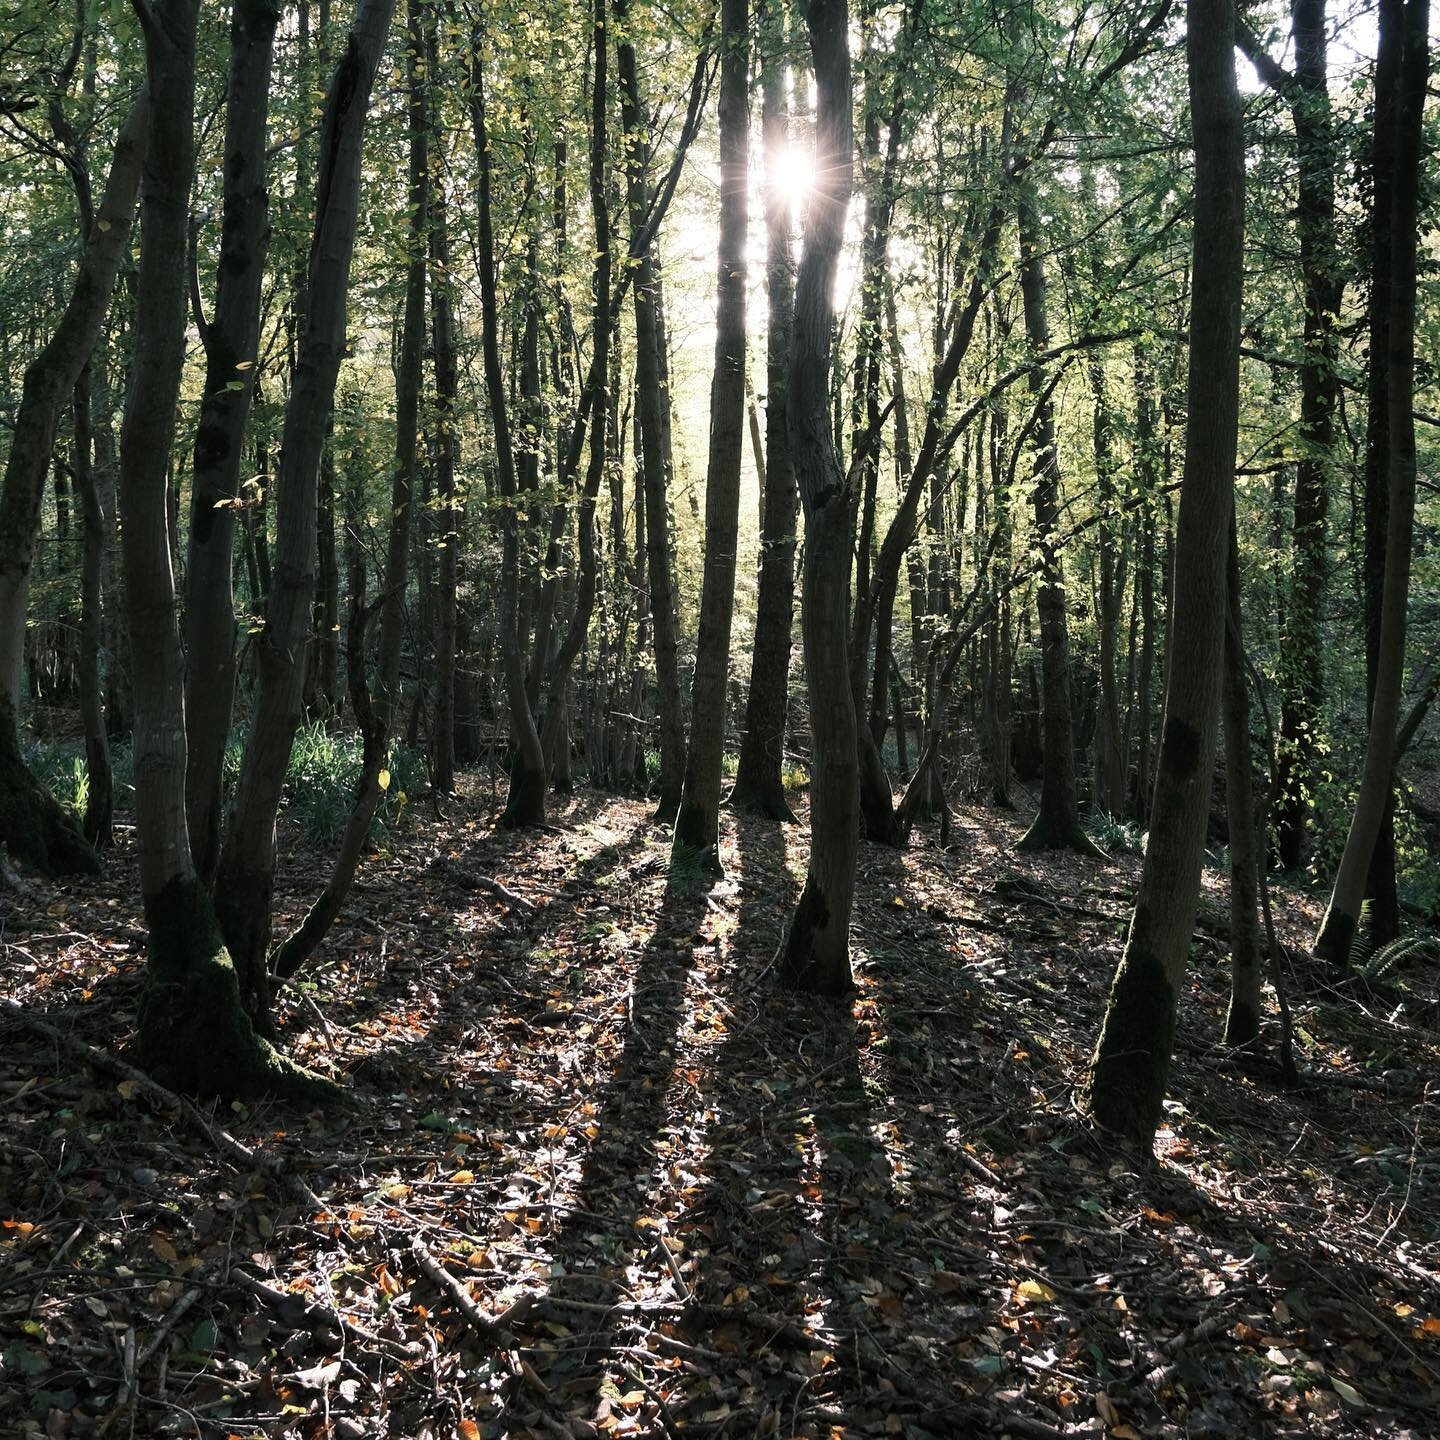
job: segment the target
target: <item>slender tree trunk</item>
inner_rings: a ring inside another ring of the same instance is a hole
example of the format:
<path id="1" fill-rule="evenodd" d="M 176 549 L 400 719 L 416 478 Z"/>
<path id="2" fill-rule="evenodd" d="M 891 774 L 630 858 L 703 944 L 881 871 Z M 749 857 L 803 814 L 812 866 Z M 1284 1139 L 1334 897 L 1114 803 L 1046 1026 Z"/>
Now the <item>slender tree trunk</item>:
<path id="1" fill-rule="evenodd" d="M 455 478 L 459 460 L 458 366 L 456 353 L 447 205 L 444 178 L 440 175 L 433 186 L 430 233 L 431 287 L 431 319 L 434 353 L 437 437 L 435 483 L 440 528 L 435 653 L 436 679 L 432 744 L 433 785 L 438 793 L 447 794 L 455 789 L 455 690 L 459 524 Z M 431 98 L 428 122 L 438 147 L 441 135 L 438 107 L 438 39 L 433 18 L 426 30 L 427 77 Z"/>
<path id="2" fill-rule="evenodd" d="M 1230 871 L 1231 992 L 1225 1027 L 1225 1044 L 1239 1048 L 1253 1047 L 1258 1040 L 1261 1014 L 1262 960 L 1259 912 L 1259 865 L 1261 860 L 1256 818 L 1251 749 L 1248 681 L 1244 642 L 1238 539 L 1232 513 L 1226 571 L 1227 610 L 1223 673 L 1223 708 Z"/>
<path id="3" fill-rule="evenodd" d="M 1226 568 L 1238 423 L 1240 314 L 1243 280 L 1245 141 L 1234 63 L 1234 11 L 1228 0 L 1187 0 L 1187 55 L 1196 170 L 1185 471 L 1176 539 L 1175 604 L 1171 612 L 1166 699 L 1152 824 L 1125 952 L 1116 973 L 1084 1100 L 1100 1125 L 1148 1145 L 1160 1118 L 1173 1047 L 1176 1003 L 1194 926 L 1213 769 L 1226 609 Z"/>
<path id="4" fill-rule="evenodd" d="M 1389 473 L 1388 338 L 1391 279 L 1391 215 L 1395 174 L 1395 123 L 1402 30 L 1397 17 L 1401 0 L 1382 0 L 1375 74 L 1369 217 L 1370 281 L 1368 301 L 1367 410 L 1364 480 L 1364 596 L 1366 627 L 1366 707 L 1373 706 L 1380 644 L 1389 504 Z M 1399 924 L 1394 823 L 1395 805 L 1393 789 L 1383 814 L 1366 886 L 1371 908 L 1367 939 L 1380 946 L 1399 936 Z"/>
<path id="5" fill-rule="evenodd" d="M 350 269 L 359 211 L 363 135 L 372 86 L 390 28 L 394 0 L 362 0 L 330 85 L 320 139 L 315 228 L 308 277 L 308 303 L 296 369 L 285 413 L 276 506 L 276 543 L 263 630 L 256 638 L 257 693 L 215 885 L 218 917 L 235 961 L 247 1010 L 261 1024 L 269 1025 L 266 955 L 269 946 L 275 861 L 275 820 L 294 736 L 302 717 L 307 658 L 305 651 L 315 587 L 317 482 L 344 344 Z"/>
<path id="6" fill-rule="evenodd" d="M 0 841 L 15 855 L 43 870 L 58 873 L 95 872 L 98 862 L 61 807 L 28 771 L 19 750 L 19 724 L 29 585 L 45 484 L 60 418 L 96 345 L 119 269 L 126 255 L 146 151 L 152 104 L 142 95 L 119 131 L 105 192 L 84 249 L 72 292 L 52 337 L 26 369 L 0 493 Z"/>
<path id="7" fill-rule="evenodd" d="M 1084 855 L 1097 853 L 1080 825 L 1076 782 L 1065 583 L 1059 542 L 1060 485 L 1058 445 L 1052 401 L 1045 395 L 1046 377 L 1037 370 L 1030 378 L 1031 391 L 1041 398 L 1034 423 L 1035 465 L 1032 496 L 1037 542 L 1043 563 L 1037 599 L 1041 651 L 1043 754 L 1039 811 L 1020 843 L 1022 849 L 1073 849 Z M 1049 348 L 1045 276 L 1033 199 L 1022 190 L 1018 204 L 1022 294 L 1026 326 L 1032 351 L 1038 355 Z"/>
<path id="8" fill-rule="evenodd" d="M 266 166 L 268 104 L 275 34 L 281 12 L 274 0 L 236 0 L 231 15 L 223 173 L 225 181 L 214 312 L 201 332 L 207 364 L 200 415 L 195 437 L 186 572 L 184 641 L 187 659 L 187 724 L 189 737 L 187 807 L 194 863 L 203 882 L 211 881 L 219 858 L 224 756 L 230 733 L 236 662 L 236 627 L 233 596 L 234 519 L 242 498 L 240 483 L 245 431 L 255 387 L 259 342 L 261 295 L 270 228 Z"/>
<path id="9" fill-rule="evenodd" d="M 788 436 L 786 380 L 793 309 L 792 201 L 785 189 L 780 163 L 790 143 L 785 87 L 784 16 L 777 0 L 765 0 L 760 13 L 762 120 L 766 159 L 765 210 L 767 243 L 766 282 L 768 308 L 763 517 L 755 633 L 743 733 L 732 803 L 775 820 L 793 821 L 782 779 L 792 640 L 798 498 Z"/>
<path id="10" fill-rule="evenodd" d="M 513 829 L 544 823 L 547 769 L 526 678 L 522 636 L 519 631 L 520 539 L 517 511 L 517 475 L 499 347 L 499 328 L 491 197 L 491 155 L 487 130 L 484 65 L 479 32 L 472 38 L 471 114 L 477 160 L 478 265 L 483 317 L 482 352 L 494 441 L 496 477 L 501 501 L 502 565 L 498 619 L 499 637 L 514 757 L 502 826 Z"/>
<path id="11" fill-rule="evenodd" d="M 718 839 L 731 630 L 733 615 L 742 449 L 745 420 L 745 382 L 748 189 L 748 0 L 722 0 L 721 72 L 719 106 L 721 182 L 719 226 L 715 362 L 712 381 L 709 463 L 707 471 L 704 567 L 692 702 L 692 727 L 682 802 L 676 821 L 673 859 L 691 859 L 711 873 L 721 874 Z"/>
<path id="12" fill-rule="evenodd" d="M 805 519 L 802 625 L 812 736 L 811 791 L 811 848 L 806 881 L 779 952 L 779 973 L 785 984 L 811 993 L 840 995 L 854 987 L 847 949 L 859 830 L 857 727 L 850 677 L 848 624 L 852 538 L 850 504 L 828 414 L 829 375 L 834 326 L 833 286 L 851 192 L 853 142 L 847 0 L 811 0 L 807 13 L 818 98 L 816 124 L 816 181 L 805 222 L 804 253 L 798 272 L 787 398 L 790 441 Z"/>
<path id="13" fill-rule="evenodd" d="M 1424 105 L 1429 68 L 1427 0 L 1408 0 L 1399 16 L 1382 11 L 1382 19 L 1399 20 L 1403 36 L 1394 119 L 1394 176 L 1389 223 L 1391 254 L 1387 395 L 1389 415 L 1389 509 L 1380 633 L 1364 769 L 1331 900 L 1314 946 L 1317 955 L 1338 970 L 1347 965 L 1359 915 L 1367 876 L 1392 787 L 1396 735 L 1402 691 L 1416 484 L 1416 457 L 1413 407 L 1418 206 Z"/>
<path id="14" fill-rule="evenodd" d="M 74 478 L 82 531 L 82 602 L 79 680 L 81 712 L 85 735 L 87 771 L 87 800 L 82 826 L 86 840 L 97 849 L 108 849 L 112 842 L 113 780 L 109 745 L 105 724 L 103 685 L 100 672 L 103 632 L 103 598 L 102 583 L 106 531 L 94 469 L 92 422 L 91 366 L 84 367 L 74 391 Z"/>
<path id="15" fill-rule="evenodd" d="M 645 540 L 656 676 L 659 731 L 658 820 L 672 822 L 679 810 L 686 766 L 686 742 L 683 699 L 678 670 L 678 646 L 668 494 L 672 473 L 668 458 L 668 417 L 671 400 L 662 362 L 659 322 L 659 290 L 652 245 L 646 245 L 636 259 L 634 288 L 634 339 L 641 464 L 647 522 Z M 644 225 L 650 201 L 646 170 L 649 157 L 637 60 L 633 44 L 623 39 L 617 47 L 623 125 L 633 139 L 626 149 L 627 204 L 632 240 Z M 616 6 L 617 14 L 623 18 L 627 8 Z"/>

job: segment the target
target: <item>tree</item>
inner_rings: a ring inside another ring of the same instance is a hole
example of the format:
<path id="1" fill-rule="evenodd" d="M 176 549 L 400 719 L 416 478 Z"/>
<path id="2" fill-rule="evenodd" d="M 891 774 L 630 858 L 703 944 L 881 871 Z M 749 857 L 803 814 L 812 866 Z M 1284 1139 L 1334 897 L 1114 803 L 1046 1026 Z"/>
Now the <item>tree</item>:
<path id="1" fill-rule="evenodd" d="M 1429 70 L 1428 0 L 1407 0 L 1401 10 L 1381 10 L 1381 23 L 1398 24 L 1401 42 L 1394 120 L 1394 175 L 1388 221 L 1390 258 L 1386 391 L 1389 447 L 1388 523 L 1380 627 L 1364 765 L 1348 834 L 1327 910 L 1315 943 L 1315 954 L 1338 970 L 1347 966 L 1375 845 L 1390 798 L 1403 679 L 1416 486 L 1416 446 L 1413 408 L 1418 205 L 1425 97 Z"/>
<path id="2" fill-rule="evenodd" d="M 1234 15 L 1226 0 L 1188 0 L 1186 46 L 1196 175 L 1185 465 L 1177 525 L 1175 577 L 1165 705 L 1149 840 L 1125 949 L 1117 970 L 1088 1079 L 1084 1103 L 1102 1126 L 1148 1145 L 1160 1116 L 1172 1052 L 1178 994 L 1194 924 L 1214 756 L 1226 605 L 1225 571 L 1238 424 L 1240 311 L 1243 282 L 1244 214 L 1244 134 L 1233 60 Z"/>
<path id="3" fill-rule="evenodd" d="M 817 94 L 815 180 L 804 225 L 803 255 L 797 277 L 787 396 L 789 435 L 804 516 L 805 534 L 801 621 L 812 732 L 810 853 L 805 884 L 780 946 L 779 973 L 784 984 L 813 993 L 839 995 L 853 988 L 848 946 L 859 832 L 859 787 L 855 707 L 850 682 L 848 624 L 852 544 L 850 494 L 836 451 L 828 413 L 830 363 L 835 319 L 832 292 L 852 186 L 853 129 L 848 38 L 849 0 L 810 0 L 806 8 Z"/>
<path id="4" fill-rule="evenodd" d="M 722 0 L 721 69 L 719 108 L 721 176 L 715 361 L 712 381 L 709 462 L 707 471 L 704 570 L 685 784 L 674 832 L 674 859 L 692 860 L 708 871 L 719 874 L 718 821 L 722 775 L 731 626 L 733 616 L 740 481 L 745 414 L 747 239 L 748 199 L 748 0 Z"/>
<path id="5" fill-rule="evenodd" d="M 141 95 L 120 128 L 104 194 L 84 237 L 85 245 L 71 295 L 50 340 L 26 369 L 22 401 L 17 413 L 0 494 L 0 843 L 42 870 L 92 872 L 98 867 L 92 852 L 58 804 L 27 770 L 19 749 L 20 700 L 28 598 L 44 486 L 62 412 L 73 395 L 99 338 L 117 275 L 126 254 L 147 147 L 151 113 L 150 97 Z M 88 201 L 81 204 L 82 220 L 89 209 Z"/>

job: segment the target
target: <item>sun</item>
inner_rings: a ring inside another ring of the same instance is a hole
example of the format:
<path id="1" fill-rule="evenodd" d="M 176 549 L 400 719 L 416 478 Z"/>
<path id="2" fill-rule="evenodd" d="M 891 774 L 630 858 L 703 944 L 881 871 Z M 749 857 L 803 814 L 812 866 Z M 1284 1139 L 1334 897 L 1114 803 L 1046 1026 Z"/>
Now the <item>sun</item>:
<path id="1" fill-rule="evenodd" d="M 793 208 L 799 207 L 809 196 L 815 184 L 815 155 L 810 148 L 789 144 L 766 154 L 766 180 L 773 174 L 781 194 L 786 197 Z"/>

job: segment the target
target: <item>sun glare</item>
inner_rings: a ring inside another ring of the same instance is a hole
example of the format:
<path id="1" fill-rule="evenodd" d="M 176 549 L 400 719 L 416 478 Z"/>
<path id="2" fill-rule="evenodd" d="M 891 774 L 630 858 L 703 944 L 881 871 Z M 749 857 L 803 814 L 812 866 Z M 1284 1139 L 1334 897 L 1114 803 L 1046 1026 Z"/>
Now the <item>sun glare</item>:
<path id="1" fill-rule="evenodd" d="M 788 145 L 767 157 L 767 181 L 772 166 L 782 194 L 786 196 L 793 207 L 798 207 L 807 199 L 814 185 L 815 173 L 815 159 L 813 150 L 804 146 Z"/>

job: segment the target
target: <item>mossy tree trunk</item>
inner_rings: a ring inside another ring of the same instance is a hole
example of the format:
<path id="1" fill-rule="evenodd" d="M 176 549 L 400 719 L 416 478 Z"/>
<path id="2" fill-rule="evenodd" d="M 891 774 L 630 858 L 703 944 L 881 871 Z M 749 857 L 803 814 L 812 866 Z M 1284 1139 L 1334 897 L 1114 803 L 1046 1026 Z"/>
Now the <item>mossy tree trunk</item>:
<path id="1" fill-rule="evenodd" d="M 302 1099 L 319 1098 L 333 1089 L 285 1061 L 256 1032 L 243 1005 L 237 975 L 220 936 L 212 903 L 193 866 L 186 820 L 184 666 L 171 561 L 168 471 L 185 346 L 186 273 L 175 257 L 185 254 L 189 196 L 194 170 L 195 35 L 198 0 L 159 0 L 143 12 L 152 132 L 145 170 L 131 378 L 121 438 L 119 491 L 128 618 L 134 667 L 136 818 L 144 909 L 149 935 L 149 963 L 139 1011 L 138 1058 L 161 1082 L 190 1093 L 242 1095 L 275 1092 Z"/>
<path id="2" fill-rule="evenodd" d="M 715 875 L 721 872 L 718 837 L 739 514 L 739 498 L 745 418 L 746 318 L 749 127 L 748 70 L 748 0 L 722 0 L 721 62 L 719 108 L 721 183 L 719 220 L 715 355 L 711 391 L 710 437 L 706 489 L 705 552 L 685 783 L 674 832 L 674 855 Z"/>
<path id="3" fill-rule="evenodd" d="M 847 0 L 811 0 L 807 13 L 817 90 L 815 183 L 804 228 L 804 250 L 798 274 L 787 393 L 790 438 L 805 521 L 802 626 L 812 734 L 810 856 L 804 888 L 781 945 L 778 966 L 782 983 L 813 994 L 841 995 L 853 988 L 848 946 L 859 832 L 859 790 L 856 716 L 850 679 L 848 616 L 852 549 L 851 509 L 827 411 L 834 327 L 833 286 L 851 193 L 853 140 Z"/>
<path id="4" fill-rule="evenodd" d="M 1149 840 L 1124 953 L 1115 977 L 1083 1100 L 1100 1125 L 1148 1146 L 1160 1117 L 1172 1054 L 1177 999 L 1194 927 L 1215 748 L 1226 608 L 1226 569 L 1238 422 L 1240 313 L 1243 283 L 1245 143 L 1234 65 L 1234 11 L 1228 0 L 1188 0 L 1186 41 L 1196 170 L 1185 470 L 1179 511 L 1165 709 Z"/>

